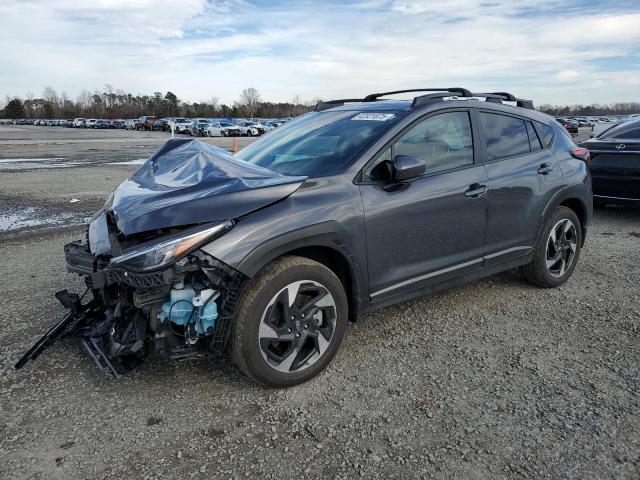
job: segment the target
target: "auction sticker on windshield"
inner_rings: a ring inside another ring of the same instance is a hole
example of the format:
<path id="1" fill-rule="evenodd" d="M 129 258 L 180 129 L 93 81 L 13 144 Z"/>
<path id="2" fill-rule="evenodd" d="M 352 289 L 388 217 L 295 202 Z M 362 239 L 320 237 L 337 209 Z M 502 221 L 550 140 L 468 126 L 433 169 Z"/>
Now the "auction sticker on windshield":
<path id="1" fill-rule="evenodd" d="M 377 121 L 385 121 L 395 117 L 395 114 L 385 113 L 377 113 L 371 112 L 373 113 L 359 113 L 350 120 L 356 120 Z"/>

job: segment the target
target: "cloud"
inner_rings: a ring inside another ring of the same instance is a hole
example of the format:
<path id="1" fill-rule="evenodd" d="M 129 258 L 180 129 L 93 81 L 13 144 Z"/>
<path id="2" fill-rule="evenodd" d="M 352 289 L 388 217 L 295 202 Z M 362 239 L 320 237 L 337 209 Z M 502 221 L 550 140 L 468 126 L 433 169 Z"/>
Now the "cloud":
<path id="1" fill-rule="evenodd" d="M 98 0 L 94 2 L 4 0 L 0 5 L 0 60 L 5 67 L 0 70 L 0 94 L 22 94 L 26 91 L 40 92 L 47 84 L 76 96 L 83 88 L 101 88 L 106 82 L 133 93 L 171 90 L 185 100 L 199 100 L 217 96 L 230 103 L 244 87 L 255 86 L 267 99 L 287 100 L 298 94 L 305 98 L 351 96 L 389 89 L 431 86 L 461 86 L 479 90 L 504 90 L 535 99 L 536 103 L 636 101 L 640 94 L 638 83 L 634 82 L 640 61 L 640 7 L 626 7 L 620 14 L 615 1 L 596 7 L 574 0 L 508 2 L 504 0 L 453 0 L 445 1 L 373 0 L 351 3 L 343 1 L 254 4 L 244 0 L 207 1 L 203 0 Z"/>

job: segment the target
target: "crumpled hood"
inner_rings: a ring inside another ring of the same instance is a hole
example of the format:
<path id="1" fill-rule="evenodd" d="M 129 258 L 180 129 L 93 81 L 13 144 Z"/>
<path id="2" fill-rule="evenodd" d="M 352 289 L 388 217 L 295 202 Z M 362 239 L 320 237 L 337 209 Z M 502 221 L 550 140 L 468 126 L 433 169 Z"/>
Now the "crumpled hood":
<path id="1" fill-rule="evenodd" d="M 225 150 L 199 141 L 187 139 L 171 139 L 157 151 L 127 180 L 114 191 L 106 207 L 113 212 L 119 230 L 126 235 L 162 228 L 195 224 L 237 218 L 282 199 L 295 192 L 308 177 L 300 176 L 286 176 L 235 158 Z"/>

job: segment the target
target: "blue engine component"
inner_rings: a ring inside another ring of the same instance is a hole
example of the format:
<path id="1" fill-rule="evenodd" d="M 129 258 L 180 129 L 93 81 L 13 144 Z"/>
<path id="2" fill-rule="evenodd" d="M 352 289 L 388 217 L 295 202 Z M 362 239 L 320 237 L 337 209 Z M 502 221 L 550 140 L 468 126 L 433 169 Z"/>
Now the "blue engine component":
<path id="1" fill-rule="evenodd" d="M 215 321 L 218 316 L 216 300 L 218 294 L 215 290 L 209 289 L 204 289 L 197 293 L 191 285 L 185 285 L 184 282 L 175 282 L 170 292 L 169 298 L 162 306 L 160 317 L 163 321 L 168 320 L 176 325 L 184 327 L 189 323 L 195 324 L 195 330 L 197 334 L 212 334 Z"/>

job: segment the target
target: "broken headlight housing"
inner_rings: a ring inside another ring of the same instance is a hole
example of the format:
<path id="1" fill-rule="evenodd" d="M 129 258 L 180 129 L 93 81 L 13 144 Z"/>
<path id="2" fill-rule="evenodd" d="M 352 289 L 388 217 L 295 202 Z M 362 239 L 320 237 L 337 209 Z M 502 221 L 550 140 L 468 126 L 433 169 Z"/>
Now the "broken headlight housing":
<path id="1" fill-rule="evenodd" d="M 133 248 L 119 256 L 111 259 L 111 264 L 135 271 L 144 271 L 153 270 L 165 267 L 184 256 L 203 244 L 208 242 L 221 235 L 233 226 L 230 220 L 215 224 L 185 231 L 174 237 L 157 242 L 146 243 Z"/>

